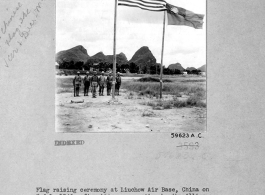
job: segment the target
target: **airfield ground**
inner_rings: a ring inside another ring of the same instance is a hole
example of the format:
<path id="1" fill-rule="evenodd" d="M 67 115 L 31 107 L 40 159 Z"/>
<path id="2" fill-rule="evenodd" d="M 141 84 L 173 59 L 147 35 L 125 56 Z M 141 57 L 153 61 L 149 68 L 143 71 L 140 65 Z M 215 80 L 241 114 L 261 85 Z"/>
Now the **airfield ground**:
<path id="1" fill-rule="evenodd" d="M 140 77 L 122 77 L 122 84 L 120 96 L 117 96 L 113 103 L 111 96 L 107 96 L 104 90 L 104 96 L 97 96 L 97 98 L 92 98 L 91 92 L 88 96 L 83 96 L 83 88 L 81 88 L 80 97 L 74 97 L 72 82 L 73 76 L 57 76 L 56 77 L 57 84 L 56 99 L 56 131 L 66 133 L 78 133 L 101 132 L 187 132 L 202 132 L 206 131 L 206 106 L 193 106 L 189 105 L 181 107 L 172 107 L 168 109 L 161 107 L 151 106 L 160 101 L 157 97 L 144 94 L 139 96 L 139 92 L 128 90 L 128 86 L 135 82 Z M 198 76 L 176 76 L 174 77 L 167 77 L 173 81 L 170 85 L 188 85 L 188 87 L 200 86 L 205 92 L 206 88 L 206 78 Z M 189 98 L 190 94 L 183 91 L 178 94 L 177 100 L 185 101 Z M 175 96 L 167 93 L 163 97 L 163 102 L 172 102 Z M 84 103 L 71 103 L 71 101 L 79 101 Z M 202 101 L 206 105 L 206 96 Z M 149 85 L 147 83 L 143 85 Z"/>

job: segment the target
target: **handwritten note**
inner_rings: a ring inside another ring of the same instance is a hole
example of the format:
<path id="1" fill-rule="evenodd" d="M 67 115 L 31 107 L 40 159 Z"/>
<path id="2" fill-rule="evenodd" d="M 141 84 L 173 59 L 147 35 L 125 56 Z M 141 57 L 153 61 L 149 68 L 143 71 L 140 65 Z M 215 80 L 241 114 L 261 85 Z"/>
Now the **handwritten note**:
<path id="1" fill-rule="evenodd" d="M 30 38 L 33 32 L 35 27 L 38 23 L 38 19 L 44 5 L 45 0 L 36 1 L 36 4 L 27 5 L 22 2 L 18 2 L 17 5 L 6 9 L 6 16 L 7 16 L 4 20 L 0 21 L 0 52 L 1 56 L 0 60 L 2 61 L 0 64 L 4 64 L 5 67 L 10 67 L 16 56 L 23 48 L 23 44 Z"/>

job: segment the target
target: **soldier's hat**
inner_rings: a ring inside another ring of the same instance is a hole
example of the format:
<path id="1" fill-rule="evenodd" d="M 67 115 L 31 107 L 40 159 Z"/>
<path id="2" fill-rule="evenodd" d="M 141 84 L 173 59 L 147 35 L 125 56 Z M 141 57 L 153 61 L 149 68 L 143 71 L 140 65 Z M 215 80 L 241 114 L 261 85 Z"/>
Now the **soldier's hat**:
<path id="1" fill-rule="evenodd" d="M 85 73 L 88 74 L 90 72 L 88 71 Z"/>
<path id="2" fill-rule="evenodd" d="M 116 73 L 119 75 L 120 75 L 120 72 Z"/>
<path id="3" fill-rule="evenodd" d="M 79 71 L 76 73 L 81 73 Z"/>
<path id="4" fill-rule="evenodd" d="M 104 71 L 101 72 L 104 73 Z"/>

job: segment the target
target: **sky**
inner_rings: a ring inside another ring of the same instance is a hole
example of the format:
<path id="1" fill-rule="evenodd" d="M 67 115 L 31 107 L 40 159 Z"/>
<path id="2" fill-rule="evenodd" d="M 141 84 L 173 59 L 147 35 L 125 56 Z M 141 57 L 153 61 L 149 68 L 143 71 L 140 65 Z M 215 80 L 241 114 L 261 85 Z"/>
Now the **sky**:
<path id="1" fill-rule="evenodd" d="M 89 57 L 101 51 L 106 55 L 113 55 L 114 18 L 114 10 L 115 0 L 56 0 L 56 52 L 69 49 L 78 45 L 84 46 L 87 50 Z M 123 52 L 129 61 L 134 54 L 141 46 L 148 46 L 159 64 L 161 61 L 162 38 L 163 26 L 163 12 L 156 12 L 143 10 L 138 8 L 122 6 L 118 6 L 117 13 L 117 27 L 116 54 Z M 165 39 L 163 63 L 166 67 L 171 64 L 179 62 L 184 68 L 191 67 L 197 68 L 207 63 L 206 62 L 206 0 L 166 0 L 170 4 L 184 8 L 192 12 L 205 15 L 203 29 L 196 29 L 187 26 L 165 25 Z"/>

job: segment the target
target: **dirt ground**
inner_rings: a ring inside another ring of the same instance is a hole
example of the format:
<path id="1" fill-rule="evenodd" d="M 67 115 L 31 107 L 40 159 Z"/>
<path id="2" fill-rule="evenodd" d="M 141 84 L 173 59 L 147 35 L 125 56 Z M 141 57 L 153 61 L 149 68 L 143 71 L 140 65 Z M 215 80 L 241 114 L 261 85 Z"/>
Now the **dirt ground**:
<path id="1" fill-rule="evenodd" d="M 152 107 L 140 104 L 150 98 L 139 99 L 136 97 L 132 99 L 128 99 L 128 91 L 121 89 L 121 95 L 116 97 L 115 101 L 110 101 L 112 100 L 111 96 L 106 96 L 106 90 L 104 96 L 97 96 L 97 98 L 92 98 L 92 94 L 90 92 L 88 97 L 80 93 L 81 97 L 74 97 L 73 93 L 66 93 L 56 94 L 56 126 L 57 132 L 70 133 L 106 132 L 202 132 L 206 131 L 206 108 L 177 108 L 161 110 L 153 110 Z M 71 101 L 85 101 L 82 103 L 71 103 Z"/>

